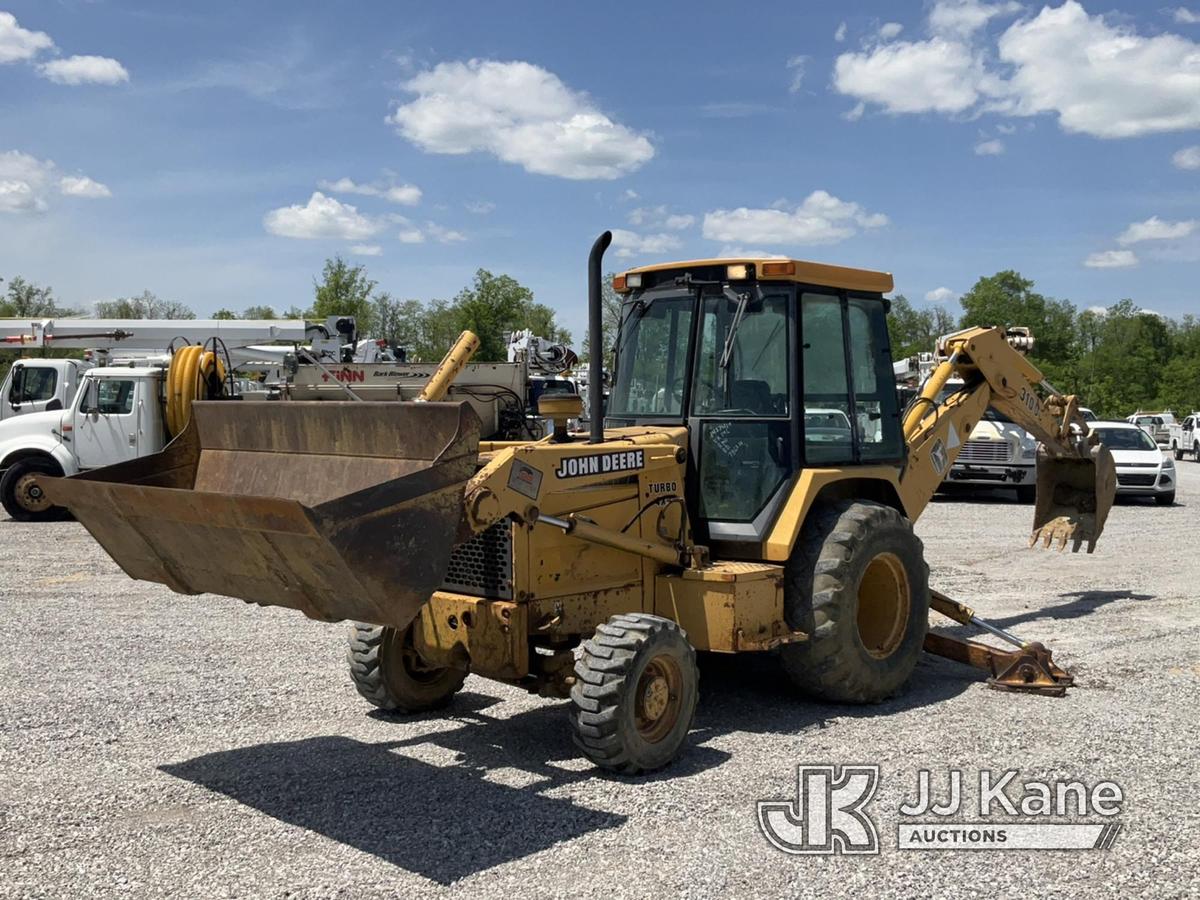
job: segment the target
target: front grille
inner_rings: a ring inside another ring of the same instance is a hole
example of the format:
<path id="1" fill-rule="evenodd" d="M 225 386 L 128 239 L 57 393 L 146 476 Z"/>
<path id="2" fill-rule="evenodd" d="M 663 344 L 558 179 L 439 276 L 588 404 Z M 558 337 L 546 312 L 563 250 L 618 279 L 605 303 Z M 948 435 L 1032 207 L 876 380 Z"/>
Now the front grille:
<path id="1" fill-rule="evenodd" d="M 1007 441 L 980 440 L 968 440 L 959 455 L 958 461 L 972 463 L 1007 463 L 1010 458 L 1011 447 Z"/>
<path id="2" fill-rule="evenodd" d="M 452 553 L 446 576 L 440 589 L 475 596 L 511 600 L 513 596 L 512 523 L 506 518 L 457 547 Z"/>
<path id="3" fill-rule="evenodd" d="M 1148 487 L 1154 485 L 1157 479 L 1157 473 L 1153 474 L 1127 473 L 1118 473 L 1117 480 L 1119 485 L 1130 486 Z"/>

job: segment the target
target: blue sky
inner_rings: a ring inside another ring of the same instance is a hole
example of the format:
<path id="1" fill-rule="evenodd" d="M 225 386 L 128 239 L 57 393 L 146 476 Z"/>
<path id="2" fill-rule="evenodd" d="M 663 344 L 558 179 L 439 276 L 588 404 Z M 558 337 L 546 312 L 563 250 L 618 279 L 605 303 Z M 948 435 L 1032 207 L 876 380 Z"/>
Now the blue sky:
<path id="1" fill-rule="evenodd" d="M 481 267 L 517 276 L 581 338 L 585 320 L 584 262 L 592 238 L 604 228 L 620 229 L 610 266 L 752 251 L 892 270 L 899 290 L 920 304 L 949 303 L 983 274 L 1016 267 L 1047 293 L 1090 307 L 1129 297 L 1168 316 L 1200 311 L 1200 3 L 1026 3 L 973 0 L 901 3 L 618 3 L 596 8 L 577 3 L 135 2 L 131 0 L 0 0 L 0 274 L 49 283 L 73 306 L 149 289 L 206 313 L 253 304 L 305 305 L 323 260 L 336 252 L 364 263 L 383 288 L 400 297 L 450 297 Z"/>

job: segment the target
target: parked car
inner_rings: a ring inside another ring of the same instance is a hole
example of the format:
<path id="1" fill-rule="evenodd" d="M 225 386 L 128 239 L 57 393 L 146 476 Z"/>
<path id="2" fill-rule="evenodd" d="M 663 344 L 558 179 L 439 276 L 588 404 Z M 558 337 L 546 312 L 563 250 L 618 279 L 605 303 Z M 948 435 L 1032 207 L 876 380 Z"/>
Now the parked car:
<path id="1" fill-rule="evenodd" d="M 1082 418 L 1087 422 L 1093 422 L 1098 420 L 1098 417 L 1092 409 L 1084 407 L 1079 407 L 1079 412 Z"/>
<path id="2" fill-rule="evenodd" d="M 1175 460 L 1182 460 L 1186 454 L 1191 453 L 1194 461 L 1200 462 L 1200 412 L 1194 412 L 1185 418 L 1182 424 L 1173 424 L 1168 426 L 1169 440 L 1169 449 L 1173 454 Z"/>
<path id="3" fill-rule="evenodd" d="M 1173 460 L 1164 453 L 1143 427 L 1133 423 L 1103 421 L 1092 424 L 1091 429 L 1112 453 L 1116 466 L 1117 496 L 1131 496 L 1152 497 L 1159 505 L 1172 505 L 1176 496 L 1176 473 Z"/>
<path id="4" fill-rule="evenodd" d="M 1159 446 L 1166 447 L 1169 442 L 1169 427 L 1177 422 L 1170 411 L 1154 413 L 1145 413 L 1139 412 L 1127 417 L 1126 421 L 1143 429 Z"/>

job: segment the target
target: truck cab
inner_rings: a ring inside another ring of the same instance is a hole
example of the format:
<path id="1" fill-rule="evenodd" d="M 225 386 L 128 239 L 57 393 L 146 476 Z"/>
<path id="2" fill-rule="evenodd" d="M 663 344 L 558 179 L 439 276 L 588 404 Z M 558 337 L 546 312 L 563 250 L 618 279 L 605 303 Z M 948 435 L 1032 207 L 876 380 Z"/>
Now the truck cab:
<path id="1" fill-rule="evenodd" d="M 26 414 L 0 423 L 0 502 L 13 518 L 24 521 L 53 517 L 57 511 L 49 504 L 35 481 L 38 474 L 70 475 L 159 452 L 167 442 L 160 399 L 164 369 L 156 367 L 113 367 L 91 369 L 84 374 L 69 406 Z"/>
<path id="2" fill-rule="evenodd" d="M 14 363 L 0 387 L 0 421 L 27 414 L 64 409 L 71 405 L 86 371 L 91 368 L 90 364 L 82 360 L 68 359 L 19 359 Z"/>
<path id="3" fill-rule="evenodd" d="M 1175 460 L 1182 460 L 1186 454 L 1191 454 L 1193 460 L 1200 463 L 1200 412 L 1193 412 L 1180 423 L 1171 423 L 1168 427 L 1169 450 L 1173 453 Z"/>

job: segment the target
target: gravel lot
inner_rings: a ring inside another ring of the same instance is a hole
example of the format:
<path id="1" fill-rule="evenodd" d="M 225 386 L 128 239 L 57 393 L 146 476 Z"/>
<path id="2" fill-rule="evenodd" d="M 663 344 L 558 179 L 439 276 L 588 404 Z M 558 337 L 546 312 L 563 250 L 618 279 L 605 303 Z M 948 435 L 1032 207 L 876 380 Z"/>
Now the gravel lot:
<path id="1" fill-rule="evenodd" d="M 781 896 L 1200 895 L 1197 803 L 1200 543 L 1200 464 L 1182 462 L 1179 505 L 1119 504 L 1093 557 L 1025 550 L 1031 508 L 1004 498 L 939 500 L 919 522 L 935 585 L 1021 635 L 1045 641 L 1079 681 L 1066 699 L 993 693 L 971 669 L 926 657 L 904 695 L 870 709 L 816 705 L 791 699 L 768 663 L 728 659 L 706 664 L 695 728 L 685 756 L 663 774 L 638 780 L 601 777 L 575 754 L 561 705 L 473 677 L 445 716 L 395 719 L 372 714 L 350 686 L 343 660 L 344 629 L 215 597 L 181 598 L 160 586 L 127 580 L 76 523 L 25 526 L 0 518 L 0 619 L 5 637 L 0 659 L 0 896 L 474 896 Z M 898 805 L 915 795 L 917 769 L 930 768 L 941 785 L 947 767 L 959 767 L 970 784 L 981 769 L 1019 768 L 1026 778 L 1113 779 L 1124 787 L 1123 829 L 1111 851 L 922 852 L 897 850 Z M 878 763 L 883 771 L 873 807 L 883 851 L 876 857 L 791 857 L 769 847 L 757 828 L 755 800 L 794 797 L 796 764 Z"/>

